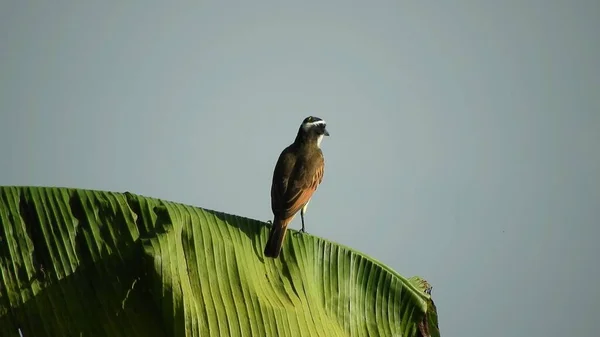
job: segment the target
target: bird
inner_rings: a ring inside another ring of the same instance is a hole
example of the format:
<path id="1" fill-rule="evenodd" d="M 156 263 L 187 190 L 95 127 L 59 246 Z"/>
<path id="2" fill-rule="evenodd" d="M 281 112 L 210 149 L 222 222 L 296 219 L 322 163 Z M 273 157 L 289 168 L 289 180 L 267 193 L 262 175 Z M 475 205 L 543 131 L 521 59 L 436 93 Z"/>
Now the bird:
<path id="1" fill-rule="evenodd" d="M 324 158 L 320 146 L 324 136 L 329 136 L 325 121 L 319 117 L 309 116 L 304 119 L 298 131 L 294 142 L 283 150 L 280 155 L 274 169 L 271 190 L 271 206 L 274 217 L 264 252 L 265 257 L 275 258 L 279 256 L 288 226 L 294 218 L 298 211 L 300 211 L 302 222 L 301 234 L 305 232 L 304 216 L 311 198 L 323 179 L 324 169 Z"/>

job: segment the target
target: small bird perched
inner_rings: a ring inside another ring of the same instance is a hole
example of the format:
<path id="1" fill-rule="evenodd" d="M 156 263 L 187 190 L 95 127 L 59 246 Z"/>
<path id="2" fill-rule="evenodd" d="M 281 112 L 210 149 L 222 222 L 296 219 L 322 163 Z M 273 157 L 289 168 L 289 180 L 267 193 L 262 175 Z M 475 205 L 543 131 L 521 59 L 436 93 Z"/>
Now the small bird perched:
<path id="1" fill-rule="evenodd" d="M 302 227 L 301 232 L 305 232 L 304 217 L 309 201 L 323 178 L 324 168 L 324 160 L 320 145 L 324 136 L 330 136 L 326 128 L 326 122 L 318 117 L 308 116 L 301 124 L 294 142 L 282 151 L 275 167 L 272 181 L 271 194 L 271 205 L 274 216 L 273 224 L 264 252 L 265 256 L 275 258 L 279 256 L 286 233 L 288 224 L 292 221 L 298 211 L 301 210 Z"/>

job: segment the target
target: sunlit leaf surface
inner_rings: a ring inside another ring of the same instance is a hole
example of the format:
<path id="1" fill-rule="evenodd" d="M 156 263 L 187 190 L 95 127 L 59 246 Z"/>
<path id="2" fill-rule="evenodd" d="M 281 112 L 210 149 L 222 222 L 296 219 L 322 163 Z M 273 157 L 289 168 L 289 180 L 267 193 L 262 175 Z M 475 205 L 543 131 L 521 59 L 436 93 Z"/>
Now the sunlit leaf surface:
<path id="1" fill-rule="evenodd" d="M 428 284 L 420 278 L 406 279 L 382 264 L 349 248 L 309 235 L 288 235 L 280 259 L 264 258 L 262 252 L 268 236 L 268 224 L 251 219 L 132 194 L 60 188 L 0 187 L 0 336 L 211 336 L 418 336 L 423 335 L 439 336 L 435 307 L 427 292 Z"/>

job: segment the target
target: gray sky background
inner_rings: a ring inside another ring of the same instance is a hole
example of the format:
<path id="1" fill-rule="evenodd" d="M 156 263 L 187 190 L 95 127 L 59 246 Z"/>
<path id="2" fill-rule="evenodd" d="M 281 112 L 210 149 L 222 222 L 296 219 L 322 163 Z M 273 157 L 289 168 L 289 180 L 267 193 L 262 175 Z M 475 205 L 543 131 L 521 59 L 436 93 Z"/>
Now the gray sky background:
<path id="1" fill-rule="evenodd" d="M 322 143 L 326 164 L 325 179 L 312 201 L 306 218 L 308 232 L 353 247 L 379 260 L 406 276 L 421 275 L 432 283 L 443 336 L 597 336 L 600 311 L 600 250 L 597 243 L 600 231 L 600 1 L 461 1 L 432 3 L 420 1 L 243 2 L 239 3 L 131 1 L 121 3 L 65 1 L 2 1 L 0 9 L 0 185 L 63 186 L 137 193 L 264 220 L 270 219 L 270 180 L 279 152 L 292 141 L 303 118 L 311 114 L 326 119 L 331 136 Z M 300 228 L 299 216 L 292 227 Z"/>

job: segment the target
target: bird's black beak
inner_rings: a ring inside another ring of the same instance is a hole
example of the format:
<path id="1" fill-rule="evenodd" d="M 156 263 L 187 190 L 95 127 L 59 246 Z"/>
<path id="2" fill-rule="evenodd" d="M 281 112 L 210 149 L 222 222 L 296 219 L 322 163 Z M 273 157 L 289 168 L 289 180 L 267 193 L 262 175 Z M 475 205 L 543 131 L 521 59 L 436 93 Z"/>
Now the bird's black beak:
<path id="1" fill-rule="evenodd" d="M 329 132 L 324 128 L 323 131 L 324 136 L 330 136 Z"/>

